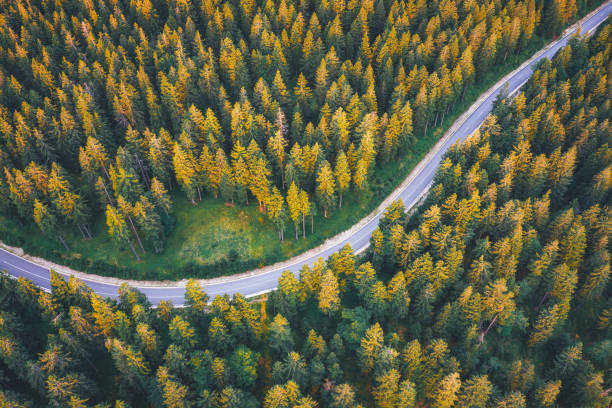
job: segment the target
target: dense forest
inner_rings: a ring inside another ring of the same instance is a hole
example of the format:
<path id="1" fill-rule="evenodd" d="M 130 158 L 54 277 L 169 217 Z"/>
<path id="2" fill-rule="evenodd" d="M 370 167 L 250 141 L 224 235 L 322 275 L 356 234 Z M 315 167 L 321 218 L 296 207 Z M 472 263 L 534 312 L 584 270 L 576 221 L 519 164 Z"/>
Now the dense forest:
<path id="1" fill-rule="evenodd" d="M 241 205 L 256 202 L 277 228 L 280 241 L 294 228 L 296 239 L 307 234 L 306 219 L 315 212 L 325 215 L 342 207 L 342 195 L 363 192 L 378 164 L 397 159 L 409 153 L 417 137 L 440 122 L 489 69 L 529 46 L 536 36 L 549 39 L 597 1 L 556 0 L 432 1 L 417 0 L 319 1 L 269 0 L 265 2 L 229 0 L 88 0 L 82 1 L 2 0 L 0 10 L 0 202 L 0 214 L 36 225 L 70 252 L 66 231 L 75 231 L 84 239 L 92 238 L 92 223 L 105 216 L 107 233 L 121 247 L 130 248 L 136 260 L 146 253 L 160 253 L 172 228 L 172 195 L 182 190 L 194 205 L 208 195 Z"/>
<path id="2" fill-rule="evenodd" d="M 0 407 L 194 407 L 249 408 L 327 407 L 440 408 L 609 407 L 612 402 L 612 285 L 610 281 L 612 154 L 611 148 L 612 58 L 611 25 L 607 22 L 592 39 L 575 38 L 552 60 L 543 62 L 518 96 L 501 95 L 481 129 L 464 144 L 454 146 L 445 157 L 424 205 L 407 215 L 400 201 L 389 207 L 367 253 L 358 259 L 348 247 L 300 272 L 299 279 L 288 271 L 281 276 L 277 290 L 254 302 L 241 296 L 208 298 L 196 281 L 189 281 L 186 292 L 187 308 L 175 308 L 164 300 L 154 309 L 142 294 L 124 285 L 117 301 L 101 298 L 80 282 L 52 274 L 52 293 L 41 291 L 29 281 L 0 276 Z"/>

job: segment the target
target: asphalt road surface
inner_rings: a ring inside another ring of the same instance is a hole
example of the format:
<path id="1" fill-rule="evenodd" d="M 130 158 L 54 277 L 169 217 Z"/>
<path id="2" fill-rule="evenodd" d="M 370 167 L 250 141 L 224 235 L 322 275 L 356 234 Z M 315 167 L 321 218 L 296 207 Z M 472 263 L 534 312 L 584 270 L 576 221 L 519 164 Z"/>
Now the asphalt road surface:
<path id="1" fill-rule="evenodd" d="M 239 278 L 219 283 L 205 285 L 204 289 L 211 298 L 217 295 L 241 293 L 246 296 L 252 296 L 270 291 L 276 288 L 278 279 L 282 272 L 289 270 L 297 274 L 304 264 L 312 265 L 320 256 L 325 259 L 349 243 L 354 250 L 364 249 L 368 244 L 371 234 L 375 230 L 382 215 L 382 211 L 365 225 L 348 237 L 338 243 L 294 264 L 252 276 Z M 446 142 L 436 154 L 426 158 L 419 174 L 401 192 L 398 198 L 402 199 L 407 208 L 413 205 L 428 188 L 434 176 L 441 159 L 448 148 L 459 140 L 464 140 L 478 128 L 490 112 L 494 101 L 504 84 L 499 84 L 497 89 L 475 110 Z M 14 277 L 26 277 L 45 290 L 50 290 L 50 273 L 48 269 L 0 249 L 0 270 L 5 270 Z M 533 73 L 533 66 L 543 58 L 552 58 L 557 51 L 564 46 L 573 33 L 573 30 L 568 32 L 536 60 L 516 73 L 507 81 L 510 93 L 519 89 Z M 176 305 L 184 305 L 184 287 L 156 287 L 144 286 L 137 288 L 147 296 L 151 303 L 156 304 L 163 300 L 170 300 Z M 593 31 L 598 25 L 605 21 L 612 10 L 612 0 L 608 2 L 582 23 L 582 33 Z M 116 298 L 118 286 L 93 280 L 83 280 L 99 295 Z"/>

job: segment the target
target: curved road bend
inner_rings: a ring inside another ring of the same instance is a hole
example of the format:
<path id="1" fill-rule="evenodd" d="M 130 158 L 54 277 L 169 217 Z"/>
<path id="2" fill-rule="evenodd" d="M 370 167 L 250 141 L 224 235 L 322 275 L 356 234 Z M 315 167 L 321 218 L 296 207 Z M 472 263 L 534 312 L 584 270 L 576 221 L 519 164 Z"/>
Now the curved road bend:
<path id="1" fill-rule="evenodd" d="M 297 274 L 304 264 L 312 265 L 320 256 L 325 259 L 349 243 L 357 252 L 368 245 L 371 234 L 376 228 L 383 212 L 374 217 L 364 226 L 342 241 L 299 262 L 260 274 L 223 282 L 204 285 L 204 289 L 211 298 L 217 295 L 240 293 L 246 296 L 252 296 L 275 289 L 279 276 L 287 269 Z M 497 84 L 498 88 L 476 109 L 444 144 L 435 155 L 427 158 L 418 175 L 402 190 L 397 198 L 401 198 L 407 207 L 411 207 L 428 188 L 434 176 L 439 163 L 446 150 L 458 140 L 464 140 L 478 128 L 492 109 L 493 103 L 503 84 Z M 46 290 L 50 290 L 50 273 L 48 269 L 0 249 L 0 270 L 6 269 L 11 276 L 31 279 L 35 284 Z M 508 80 L 509 93 L 519 89 L 533 73 L 532 67 L 543 58 L 552 58 L 557 51 L 564 46 L 576 29 L 572 29 L 531 63 L 516 73 Z M 184 305 L 184 287 L 154 287 L 146 286 L 137 288 L 144 293 L 154 305 L 163 300 L 171 301 L 176 305 Z M 612 10 L 612 2 L 610 0 L 582 22 L 582 32 L 591 32 L 608 17 Z M 82 279 L 84 282 L 100 295 L 116 298 L 118 286 L 93 280 Z"/>

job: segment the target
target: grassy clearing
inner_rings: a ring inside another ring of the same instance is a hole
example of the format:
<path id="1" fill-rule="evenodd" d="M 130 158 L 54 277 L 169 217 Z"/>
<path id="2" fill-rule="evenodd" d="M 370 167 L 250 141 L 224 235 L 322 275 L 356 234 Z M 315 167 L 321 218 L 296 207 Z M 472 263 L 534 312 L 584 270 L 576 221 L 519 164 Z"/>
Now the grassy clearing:
<path id="1" fill-rule="evenodd" d="M 17 222 L 0 216 L 0 237 L 9 244 L 24 246 L 27 252 L 69 265 L 86 272 L 117 276 L 124 278 L 156 280 L 219 276 L 242 271 L 289 258 L 320 244 L 326 239 L 345 230 L 372 211 L 387 195 L 393 191 L 433 146 L 451 124 L 487 89 L 509 72 L 514 69 L 546 43 L 543 39 L 537 39 L 518 56 L 509 56 L 505 64 L 493 67 L 481 81 L 466 92 L 465 99 L 457 104 L 454 109 L 437 128 L 431 129 L 426 137 L 418 135 L 416 145 L 401 159 L 378 167 L 371 177 L 368 191 L 363 193 L 352 192 L 345 195 L 342 209 L 333 211 L 327 220 L 320 213 L 314 218 L 315 234 L 310 233 L 310 219 L 307 224 L 307 238 L 295 240 L 293 224 L 287 225 L 284 243 L 279 242 L 276 231 L 266 215 L 260 212 L 256 205 L 229 207 L 222 200 L 207 197 L 196 206 L 192 206 L 182 193 L 175 191 L 173 198 L 174 206 L 175 227 L 168 239 L 165 250 L 161 254 L 146 253 L 138 263 L 128 248 L 119 248 L 107 235 L 103 217 L 98 217 L 93 228 L 94 240 L 83 241 L 75 231 L 65 231 L 66 238 L 73 252 L 67 255 L 60 243 L 51 238 L 43 236 L 34 225 L 21 225 Z"/>

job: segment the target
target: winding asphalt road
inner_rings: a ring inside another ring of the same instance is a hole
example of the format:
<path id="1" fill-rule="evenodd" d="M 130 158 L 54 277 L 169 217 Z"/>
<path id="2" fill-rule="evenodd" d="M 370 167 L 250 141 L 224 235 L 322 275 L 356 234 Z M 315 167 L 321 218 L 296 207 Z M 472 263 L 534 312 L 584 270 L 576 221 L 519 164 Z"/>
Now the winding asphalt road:
<path id="1" fill-rule="evenodd" d="M 304 264 L 312 265 L 320 256 L 325 259 L 348 243 L 357 252 L 367 247 L 372 233 L 376 228 L 383 213 L 382 210 L 368 222 L 349 236 L 341 240 L 336 240 L 336 244 L 297 262 L 258 274 L 234 279 L 229 278 L 221 283 L 204 284 L 204 289 L 211 298 L 217 295 L 241 293 L 246 296 L 253 296 L 275 289 L 280 275 L 287 270 L 297 274 Z M 398 195 L 409 209 L 428 190 L 441 159 L 449 147 L 459 140 L 463 141 L 479 127 L 490 112 L 494 101 L 504 84 L 497 83 L 494 90 L 472 113 L 440 147 L 435 154 L 429 154 L 417 168 L 418 172 Z M 5 270 L 14 277 L 26 277 L 45 290 L 50 290 L 50 271 L 45 268 L 4 250 L 0 249 L 0 270 Z M 564 36 L 549 46 L 547 50 L 528 65 L 513 74 L 507 81 L 510 93 L 519 89 L 533 73 L 533 66 L 543 58 L 552 58 L 556 52 L 564 46 L 575 30 L 565 31 Z M 158 286 L 160 287 L 142 286 L 137 288 L 145 294 L 153 305 L 164 299 L 171 301 L 176 305 L 184 305 L 184 287 Z M 612 0 L 609 0 L 595 12 L 585 18 L 581 23 L 582 33 L 590 33 L 612 13 Z M 117 298 L 118 285 L 104 283 L 96 280 L 82 279 L 99 295 Z"/>

